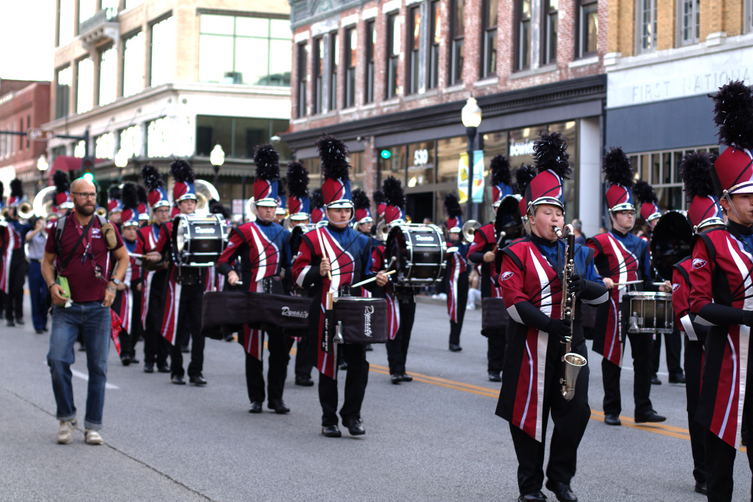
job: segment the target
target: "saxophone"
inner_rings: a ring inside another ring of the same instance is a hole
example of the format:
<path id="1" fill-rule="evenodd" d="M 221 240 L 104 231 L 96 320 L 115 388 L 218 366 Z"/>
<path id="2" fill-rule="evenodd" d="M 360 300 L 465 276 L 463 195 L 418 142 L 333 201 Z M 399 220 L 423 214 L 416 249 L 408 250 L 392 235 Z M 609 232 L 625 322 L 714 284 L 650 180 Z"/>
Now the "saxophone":
<path id="1" fill-rule="evenodd" d="M 563 342 L 564 348 L 562 358 L 562 377 L 560 378 L 561 392 L 564 399 L 569 402 L 574 397 L 577 378 L 581 368 L 587 364 L 586 358 L 578 354 L 571 352 L 571 342 L 574 325 L 574 317 L 576 298 L 575 294 L 571 291 L 571 283 L 575 268 L 574 263 L 575 237 L 572 225 L 568 224 L 563 231 L 555 225 L 554 230 L 558 238 L 566 238 L 565 259 L 562 281 L 561 320 L 569 323 L 571 335 Z"/>

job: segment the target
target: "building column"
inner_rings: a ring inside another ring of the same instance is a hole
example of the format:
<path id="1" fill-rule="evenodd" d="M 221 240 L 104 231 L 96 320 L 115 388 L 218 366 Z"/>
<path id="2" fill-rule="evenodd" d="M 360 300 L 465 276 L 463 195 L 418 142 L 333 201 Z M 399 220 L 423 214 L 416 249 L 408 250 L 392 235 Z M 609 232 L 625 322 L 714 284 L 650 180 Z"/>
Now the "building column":
<path id="1" fill-rule="evenodd" d="M 579 120 L 578 143 L 580 165 L 578 178 L 579 184 L 578 189 L 579 215 L 582 222 L 582 232 L 588 237 L 595 235 L 602 224 L 602 195 L 603 189 L 601 173 L 602 144 L 599 117 L 591 117 Z"/>

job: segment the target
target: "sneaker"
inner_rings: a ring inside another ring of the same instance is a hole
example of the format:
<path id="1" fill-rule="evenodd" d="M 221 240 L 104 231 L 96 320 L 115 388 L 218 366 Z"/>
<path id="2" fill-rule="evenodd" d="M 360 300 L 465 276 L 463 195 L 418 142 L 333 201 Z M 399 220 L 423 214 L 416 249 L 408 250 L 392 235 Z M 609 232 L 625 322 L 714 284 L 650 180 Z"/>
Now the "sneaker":
<path id="1" fill-rule="evenodd" d="M 57 444 L 68 444 L 72 442 L 73 438 L 73 432 L 77 423 L 76 417 L 69 421 L 60 421 L 60 425 L 59 430 L 57 434 Z"/>
<path id="2" fill-rule="evenodd" d="M 85 429 L 85 443 L 92 445 L 99 445 L 103 444 L 103 440 L 98 431 L 93 430 L 89 429 Z"/>
<path id="3" fill-rule="evenodd" d="M 467 310 L 475 310 L 475 304 L 467 304 L 466 309 Z"/>

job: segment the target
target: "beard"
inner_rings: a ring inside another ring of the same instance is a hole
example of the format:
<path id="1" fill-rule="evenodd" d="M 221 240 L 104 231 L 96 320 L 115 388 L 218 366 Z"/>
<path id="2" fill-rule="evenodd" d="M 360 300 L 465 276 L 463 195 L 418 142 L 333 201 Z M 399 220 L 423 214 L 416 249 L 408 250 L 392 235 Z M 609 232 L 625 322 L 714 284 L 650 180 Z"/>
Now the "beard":
<path id="1" fill-rule="evenodd" d="M 95 210 L 95 209 L 94 205 L 76 205 L 75 207 L 75 211 L 85 216 L 90 216 L 94 214 Z"/>

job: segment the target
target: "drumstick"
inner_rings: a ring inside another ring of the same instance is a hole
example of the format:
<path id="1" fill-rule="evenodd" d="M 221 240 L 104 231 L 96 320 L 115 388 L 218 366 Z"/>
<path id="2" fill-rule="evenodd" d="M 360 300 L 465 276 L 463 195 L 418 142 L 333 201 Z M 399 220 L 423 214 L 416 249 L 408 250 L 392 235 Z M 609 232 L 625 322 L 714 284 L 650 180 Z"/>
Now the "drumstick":
<path id="1" fill-rule="evenodd" d="M 629 281 L 622 283 L 615 283 L 614 286 L 624 286 L 643 283 L 643 281 L 641 280 L 635 280 L 633 281 Z"/>
<path id="2" fill-rule="evenodd" d="M 146 259 L 146 255 L 144 254 L 128 253 L 130 257 L 142 259 Z"/>
<path id="3" fill-rule="evenodd" d="M 377 278 L 375 275 L 374 277 L 367 279 L 355 284 L 351 285 L 351 289 L 352 288 L 358 287 L 371 282 L 375 281 Z M 396 270 L 392 270 L 384 274 L 388 276 L 393 274 L 397 271 Z"/>

